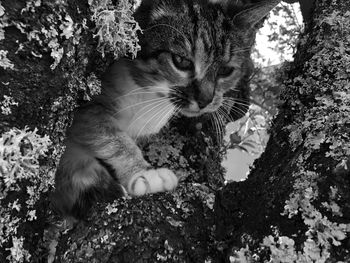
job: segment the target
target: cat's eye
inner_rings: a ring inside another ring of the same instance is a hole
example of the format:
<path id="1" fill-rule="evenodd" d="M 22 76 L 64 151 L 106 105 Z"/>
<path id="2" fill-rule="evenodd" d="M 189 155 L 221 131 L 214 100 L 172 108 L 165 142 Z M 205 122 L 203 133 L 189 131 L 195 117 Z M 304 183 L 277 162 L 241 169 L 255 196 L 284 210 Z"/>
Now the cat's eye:
<path id="1" fill-rule="evenodd" d="M 179 55 L 173 54 L 172 55 L 172 60 L 174 65 L 179 69 L 184 71 L 188 71 L 193 69 L 193 65 L 192 61 Z"/>
<path id="2" fill-rule="evenodd" d="M 233 72 L 234 71 L 234 67 L 228 66 L 221 66 L 218 71 L 217 73 L 218 77 L 223 78 L 229 77 Z"/>

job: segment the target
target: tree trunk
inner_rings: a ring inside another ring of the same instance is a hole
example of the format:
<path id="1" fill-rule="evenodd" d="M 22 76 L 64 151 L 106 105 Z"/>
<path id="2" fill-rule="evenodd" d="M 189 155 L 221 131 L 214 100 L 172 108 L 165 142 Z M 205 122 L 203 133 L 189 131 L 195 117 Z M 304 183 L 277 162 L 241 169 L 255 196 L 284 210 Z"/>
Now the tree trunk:
<path id="1" fill-rule="evenodd" d="M 116 200 L 113 204 L 98 204 L 89 218 L 64 235 L 44 230 L 52 218 L 46 196 L 51 184 L 42 182 L 40 176 L 19 181 L 22 191 L 10 191 L 0 199 L 2 206 L 13 205 L 17 198 L 22 205 L 20 209 L 0 210 L 2 215 L 9 215 L 9 220 L 0 221 L 0 225 L 20 220 L 17 232 L 0 247 L 0 262 L 26 262 L 40 262 L 55 251 L 53 240 L 59 239 L 54 262 L 235 262 L 235 257 L 245 262 L 271 260 L 271 262 L 323 262 L 350 261 L 349 251 L 350 239 L 346 236 L 350 231 L 350 174 L 348 170 L 350 151 L 350 86 L 349 82 L 350 48 L 350 7 L 344 0 L 318 0 L 308 28 L 299 45 L 295 60 L 287 71 L 283 95 L 284 102 L 271 130 L 271 138 L 264 154 L 254 165 L 254 169 L 246 181 L 223 185 L 223 170 L 220 165 L 222 156 L 210 125 L 205 119 L 191 120 L 180 119 L 156 137 L 141 143 L 146 157 L 155 166 L 167 166 L 184 174 L 184 180 L 175 192 L 137 198 Z M 19 106 L 10 106 L 11 114 L 2 115 L 0 130 L 4 134 L 14 127 L 21 129 L 26 125 L 39 128 L 38 134 L 48 134 L 52 142 L 48 147 L 48 154 L 37 154 L 41 167 L 35 174 L 40 175 L 44 172 L 52 177 L 56 159 L 62 149 L 58 146 L 62 141 L 73 109 L 78 101 L 93 94 L 98 78 L 112 57 L 102 60 L 97 50 L 97 40 L 92 38 L 91 9 L 85 2 L 71 1 L 66 5 L 51 1 L 39 5 L 41 1 L 28 1 L 28 11 L 19 12 L 26 5 L 20 1 L 6 1 L 2 2 L 7 20 L 0 16 L 5 27 L 5 39 L 1 40 L 1 49 L 8 51 L 5 69 L 0 69 L 0 98 L 8 94 Z M 26 214 L 34 208 L 26 206 L 26 185 L 46 185 L 35 205 L 37 219 L 32 223 Z M 18 145 L 23 152 L 35 150 L 36 145 L 27 145 L 22 137 Z M 71 25 L 67 14 L 72 18 L 75 35 L 65 39 Z M 63 47 L 63 58 L 59 60 L 61 49 Z"/>
<path id="2" fill-rule="evenodd" d="M 215 209 L 216 239 L 223 244 L 224 252 L 223 258 L 233 257 L 248 258 L 248 262 L 256 260 L 262 262 L 269 259 L 273 262 L 350 262 L 350 240 L 348 236 L 350 231 L 350 173 L 348 169 L 350 149 L 350 97 L 349 72 L 350 60 L 350 6 L 343 1 L 318 0 L 307 31 L 301 38 L 295 60 L 287 71 L 287 78 L 283 84 L 283 104 L 271 130 L 271 137 L 265 152 L 255 163 L 254 168 L 247 180 L 227 185 L 216 194 Z"/>
<path id="3" fill-rule="evenodd" d="M 42 253 L 40 246 L 50 212 L 47 194 L 52 187 L 56 163 L 60 155 L 66 127 L 70 124 L 72 110 L 77 106 L 77 102 L 94 94 L 99 85 L 98 78 L 112 60 L 112 56 L 108 55 L 103 59 L 97 50 L 98 39 L 92 37 L 95 31 L 91 17 L 94 4 L 87 5 L 87 1 L 16 1 L 2 0 L 0 4 L 0 168 L 0 262 L 21 262 L 38 258 L 38 254 Z M 122 48 L 120 54 L 126 53 Z"/>

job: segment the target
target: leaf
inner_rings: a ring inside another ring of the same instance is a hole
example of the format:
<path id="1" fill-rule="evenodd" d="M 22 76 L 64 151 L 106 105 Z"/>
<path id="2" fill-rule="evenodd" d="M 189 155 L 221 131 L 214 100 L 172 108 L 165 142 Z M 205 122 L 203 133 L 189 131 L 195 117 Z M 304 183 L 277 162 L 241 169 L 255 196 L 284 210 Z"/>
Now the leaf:
<path id="1" fill-rule="evenodd" d="M 237 132 L 230 134 L 230 140 L 231 144 L 237 144 L 241 143 L 242 139 L 238 134 Z"/>
<path id="2" fill-rule="evenodd" d="M 257 148 L 257 144 L 255 143 L 244 142 L 240 145 L 243 146 L 245 146 L 250 147 L 254 149 Z"/>

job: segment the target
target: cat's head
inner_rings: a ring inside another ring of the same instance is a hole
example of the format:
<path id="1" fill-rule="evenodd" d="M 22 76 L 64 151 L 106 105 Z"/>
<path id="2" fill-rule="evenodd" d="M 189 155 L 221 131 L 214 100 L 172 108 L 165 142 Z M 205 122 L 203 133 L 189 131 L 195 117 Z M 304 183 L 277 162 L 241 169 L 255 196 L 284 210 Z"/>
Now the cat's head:
<path id="1" fill-rule="evenodd" d="M 134 65 L 137 69 L 132 70 L 133 77 L 139 86 L 155 91 L 169 99 L 179 110 L 185 116 L 192 117 L 216 111 L 220 106 L 231 107 L 235 104 L 247 103 L 249 91 L 241 89 L 239 82 L 249 74 L 251 66 L 250 53 L 255 40 L 256 26 L 266 15 L 271 8 L 277 4 L 277 0 L 252 3 L 245 4 L 242 0 L 223 1 L 219 3 L 213 0 L 144 0 L 135 15 L 144 32 L 140 37 L 140 43 L 142 48 Z"/>

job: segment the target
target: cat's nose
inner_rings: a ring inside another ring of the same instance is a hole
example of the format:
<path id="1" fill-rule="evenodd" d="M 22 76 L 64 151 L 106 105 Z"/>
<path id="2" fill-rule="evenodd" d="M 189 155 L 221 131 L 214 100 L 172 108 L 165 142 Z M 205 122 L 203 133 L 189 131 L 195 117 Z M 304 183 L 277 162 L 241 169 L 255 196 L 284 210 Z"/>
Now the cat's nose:
<path id="1" fill-rule="evenodd" d="M 213 98 L 211 97 L 201 97 L 203 98 L 199 98 L 197 102 L 199 108 L 202 109 L 204 108 L 212 102 Z"/>
<path id="2" fill-rule="evenodd" d="M 200 81 L 196 79 L 192 81 L 190 85 L 190 89 L 193 90 L 194 96 L 194 98 L 197 103 L 199 108 L 202 109 L 212 102 L 214 95 L 214 85 L 208 81 L 204 80 Z"/>

